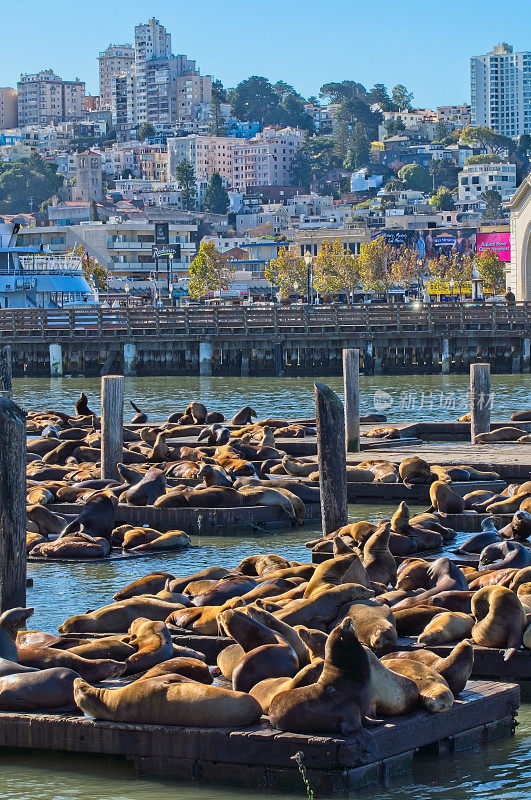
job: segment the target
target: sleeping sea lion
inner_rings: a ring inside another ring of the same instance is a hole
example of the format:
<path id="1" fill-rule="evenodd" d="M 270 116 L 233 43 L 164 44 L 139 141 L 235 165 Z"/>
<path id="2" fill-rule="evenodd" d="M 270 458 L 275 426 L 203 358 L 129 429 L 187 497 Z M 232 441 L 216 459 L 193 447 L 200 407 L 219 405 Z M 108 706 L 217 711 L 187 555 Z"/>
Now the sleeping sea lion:
<path id="1" fill-rule="evenodd" d="M 501 442 L 516 441 L 527 432 L 525 430 L 514 427 L 505 426 L 483 433 L 477 434 L 475 437 L 475 443 Z"/>
<path id="2" fill-rule="evenodd" d="M 515 568 L 519 569 L 531 565 L 531 552 L 524 546 L 517 541 L 509 540 L 494 543 L 487 546 L 481 551 L 478 567 L 479 571 L 487 570 L 499 570 L 507 568 Z"/>
<path id="3" fill-rule="evenodd" d="M 409 487 L 416 484 L 430 484 L 433 478 L 430 467 L 426 461 L 417 456 L 412 456 L 403 459 L 399 466 L 399 476 L 405 485 Z"/>
<path id="4" fill-rule="evenodd" d="M 460 612 L 447 611 L 436 615 L 428 624 L 418 637 L 419 644 L 432 645 L 441 645 L 459 641 L 470 636 L 474 622 L 473 615 Z"/>
<path id="5" fill-rule="evenodd" d="M 393 716 L 406 713 L 412 710 L 419 700 L 419 691 L 415 682 L 407 677 L 389 669 L 370 649 L 366 648 L 366 653 L 370 662 L 371 672 L 371 700 L 369 712 L 371 717 L 386 716 Z"/>
<path id="6" fill-rule="evenodd" d="M 477 591 L 472 599 L 472 612 L 476 620 L 475 624 L 472 630 L 472 639 L 480 646 L 505 648 L 504 661 L 508 660 L 521 645 L 524 631 L 526 627 L 526 615 L 522 605 L 516 594 L 506 587 L 496 586 L 487 586 Z"/>
<path id="7" fill-rule="evenodd" d="M 61 709 L 68 710 L 74 707 L 73 690 L 74 681 L 79 678 L 78 672 L 65 668 L 49 668 L 51 669 L 25 671 L 7 675 L 0 678 L 0 711 L 7 712 L 23 712 L 44 711 L 48 709 Z"/>
<path id="8" fill-rule="evenodd" d="M 405 658 L 393 659 L 389 658 L 384 661 L 385 666 L 395 672 L 411 679 L 417 686 L 421 705 L 432 713 L 440 713 L 452 707 L 454 698 L 447 682 L 435 669 L 415 660 Z"/>

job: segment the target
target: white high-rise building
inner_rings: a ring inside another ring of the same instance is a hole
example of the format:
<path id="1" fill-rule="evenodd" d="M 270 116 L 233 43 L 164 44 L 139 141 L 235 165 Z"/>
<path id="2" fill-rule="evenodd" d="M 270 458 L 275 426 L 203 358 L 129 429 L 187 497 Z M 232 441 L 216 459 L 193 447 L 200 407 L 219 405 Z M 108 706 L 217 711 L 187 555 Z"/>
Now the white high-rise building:
<path id="1" fill-rule="evenodd" d="M 99 63 L 100 107 L 101 110 L 110 109 L 112 104 L 112 96 L 114 84 L 114 80 L 119 76 L 123 75 L 130 70 L 134 62 L 134 49 L 132 45 L 128 44 L 118 45 L 110 44 L 105 51 L 101 51 L 98 58 Z"/>
<path id="2" fill-rule="evenodd" d="M 531 52 L 513 53 L 513 46 L 503 43 L 497 46 L 488 54 L 471 58 L 471 125 L 486 126 L 501 134 L 512 137 L 517 137 L 525 133 L 531 133 Z"/>
<path id="3" fill-rule="evenodd" d="M 148 23 L 135 26 L 135 55 L 134 66 L 136 79 L 135 112 L 135 120 L 141 124 L 148 120 L 147 105 L 147 62 L 156 59 L 168 58 L 171 54 L 171 36 L 156 18 L 151 18 Z"/>

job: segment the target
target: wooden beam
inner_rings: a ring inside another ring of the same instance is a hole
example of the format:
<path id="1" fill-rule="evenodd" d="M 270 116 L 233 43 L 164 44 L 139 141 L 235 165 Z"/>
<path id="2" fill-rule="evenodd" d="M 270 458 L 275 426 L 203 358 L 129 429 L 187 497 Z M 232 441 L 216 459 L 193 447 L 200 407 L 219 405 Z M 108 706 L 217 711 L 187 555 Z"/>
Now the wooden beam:
<path id="1" fill-rule="evenodd" d="M 360 429 L 359 406 L 359 349 L 343 349 L 343 369 L 344 391 L 345 415 L 345 428 L 346 448 L 347 452 L 355 453 L 360 451 Z"/>
<path id="2" fill-rule="evenodd" d="M 25 607 L 26 603 L 26 416 L 24 411 L 5 395 L 0 395 L 0 613 L 15 607 Z"/>
<path id="3" fill-rule="evenodd" d="M 123 457 L 123 414 L 124 392 L 124 376 L 104 376 L 101 380 L 101 427 L 102 433 L 101 456 L 101 474 L 104 479 L 120 479 L 116 464 L 121 462 Z"/>
<path id="4" fill-rule="evenodd" d="M 486 363 L 474 363 L 470 365 L 470 391 L 471 413 L 471 443 L 475 443 L 477 435 L 483 433 L 490 431 L 491 391 L 490 364 Z"/>
<path id="5" fill-rule="evenodd" d="M 345 417 L 342 403 L 338 396 L 327 386 L 319 382 L 315 382 L 315 398 L 320 494 L 323 529 L 324 536 L 348 523 L 347 502 L 345 427 Z"/>
<path id="6" fill-rule="evenodd" d="M 0 390 L 8 393 L 10 399 L 12 396 L 12 354 L 11 345 L 8 344 L 0 348 Z"/>

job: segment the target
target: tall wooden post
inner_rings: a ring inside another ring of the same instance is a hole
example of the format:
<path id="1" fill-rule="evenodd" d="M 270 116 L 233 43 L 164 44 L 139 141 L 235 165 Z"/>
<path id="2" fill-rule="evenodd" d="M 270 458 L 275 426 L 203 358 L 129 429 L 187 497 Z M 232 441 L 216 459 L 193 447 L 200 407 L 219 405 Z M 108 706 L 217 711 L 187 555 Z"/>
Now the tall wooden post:
<path id="1" fill-rule="evenodd" d="M 0 614 L 12 607 L 26 607 L 26 419 L 25 412 L 5 395 L 0 395 Z"/>
<path id="2" fill-rule="evenodd" d="M 12 356 L 11 345 L 7 345 L 0 348 L 0 390 L 8 393 L 10 399 L 12 396 Z"/>
<path id="3" fill-rule="evenodd" d="M 101 380 L 101 428 L 102 432 L 101 455 L 101 474 L 104 479 L 120 479 L 116 464 L 122 461 L 123 455 L 123 414 L 124 392 L 124 378 L 120 376 L 104 376 Z"/>
<path id="4" fill-rule="evenodd" d="M 356 453 L 360 451 L 360 426 L 359 403 L 359 349 L 343 349 L 343 369 L 344 391 L 345 417 L 345 428 L 346 448 L 347 452 Z"/>
<path id="5" fill-rule="evenodd" d="M 490 431 L 491 407 L 491 389 L 490 364 L 486 363 L 474 363 L 470 365 L 470 385 L 471 407 L 471 442 L 475 444 L 476 436 L 479 434 Z"/>
<path id="6" fill-rule="evenodd" d="M 315 382 L 315 398 L 320 494 L 323 534 L 326 535 L 348 523 L 346 468 L 345 422 L 343 406 L 338 396 L 327 386 L 319 382 Z"/>

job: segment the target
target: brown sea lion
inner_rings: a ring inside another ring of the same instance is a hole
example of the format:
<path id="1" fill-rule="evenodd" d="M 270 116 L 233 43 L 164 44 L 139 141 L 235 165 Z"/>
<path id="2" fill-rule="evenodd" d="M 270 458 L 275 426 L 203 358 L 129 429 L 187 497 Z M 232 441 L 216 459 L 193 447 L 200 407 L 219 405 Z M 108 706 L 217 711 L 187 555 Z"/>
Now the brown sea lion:
<path id="1" fill-rule="evenodd" d="M 73 534 L 95 538 L 97 537 L 105 539 L 110 544 L 115 521 L 115 506 L 117 503 L 116 499 L 111 498 L 105 491 L 100 491 L 91 496 L 75 519 L 66 526 L 61 534 L 61 538 Z"/>
<path id="2" fill-rule="evenodd" d="M 474 623 L 473 615 L 460 612 L 454 612 L 448 611 L 439 614 L 432 619 L 418 637 L 419 644 L 432 645 L 440 645 L 460 641 L 470 636 Z"/>
<path id="3" fill-rule="evenodd" d="M 321 676 L 316 683 L 281 692 L 275 695 L 269 709 L 269 718 L 274 728 L 295 733 L 332 733 L 356 736 L 357 746 L 366 751 L 367 755 L 376 755 L 375 739 L 362 727 L 362 720 L 369 708 L 371 697 L 371 668 L 367 653 L 356 637 L 352 620 L 347 618 L 333 630 L 327 641 L 324 666 Z"/>
<path id="4" fill-rule="evenodd" d="M 244 605 L 244 601 L 240 598 L 234 598 L 219 606 L 204 606 L 200 608 L 188 608 L 178 609 L 172 612 L 166 619 L 166 623 L 180 629 L 191 631 L 198 634 L 206 636 L 214 636 L 218 634 L 218 617 L 221 612 L 225 610 L 239 607 Z"/>
<path id="5" fill-rule="evenodd" d="M 235 571 L 230 570 L 224 567 L 217 566 L 208 567 L 201 571 L 184 576 L 181 578 L 174 578 L 169 576 L 166 588 L 175 593 L 182 593 L 188 584 L 193 581 L 206 580 L 214 579 L 218 581 L 230 575 L 235 575 Z M 134 586 L 134 583 L 129 586 Z M 126 586 L 126 589 L 131 588 Z"/>
<path id="6" fill-rule="evenodd" d="M 389 669 L 370 649 L 366 647 L 366 653 L 370 662 L 371 672 L 371 702 L 369 712 L 370 716 L 392 716 L 407 713 L 412 710 L 419 700 L 419 691 L 415 682 L 409 678 Z"/>
<path id="7" fill-rule="evenodd" d="M 74 683 L 74 698 L 79 708 L 87 714 L 97 719 L 144 724 L 237 728 L 258 722 L 262 712 L 259 703 L 247 694 L 200 683 L 186 682 L 172 683 L 170 675 L 136 681 L 122 688 L 112 690 L 95 688 L 78 678 Z"/>
<path id="8" fill-rule="evenodd" d="M 429 464 L 424 460 L 417 456 L 413 456 L 403 459 L 399 466 L 399 477 L 407 487 L 418 484 L 430 484 L 433 478 Z"/>
<path id="9" fill-rule="evenodd" d="M 520 508 L 523 501 L 529 497 L 531 497 L 531 492 L 529 493 L 512 495 L 513 497 L 494 502 L 487 506 L 486 511 L 490 514 L 507 514 L 517 512 Z"/>
<path id="10" fill-rule="evenodd" d="M 401 609 L 394 610 L 391 606 L 398 636 L 414 636 L 420 634 L 425 628 L 428 623 L 436 616 L 444 611 L 444 609 L 429 605 L 419 605 Z"/>
<path id="11" fill-rule="evenodd" d="M 46 541 L 36 545 L 32 548 L 31 553 L 32 558 L 55 559 L 99 559 L 104 558 L 110 554 L 110 546 L 107 540 L 100 537 L 87 541 L 87 539 L 76 534 L 64 537 L 60 537 L 51 542 Z"/>
<path id="12" fill-rule="evenodd" d="M 383 522 L 364 544 L 363 553 L 363 564 L 371 580 L 377 582 L 381 583 L 385 586 L 394 581 L 396 577 L 396 562 L 389 548 L 389 538 L 391 530 L 391 522 Z"/>
<path id="13" fill-rule="evenodd" d="M 524 411 L 514 412 L 511 416 L 509 420 L 519 422 L 531 422 L 531 410 L 522 410 Z"/>
<path id="14" fill-rule="evenodd" d="M 41 669 L 48 669 L 56 667 L 63 667 L 73 670 L 79 675 L 96 682 L 123 674 L 125 670 L 125 663 L 108 659 L 88 659 L 65 650 L 61 650 L 49 647 L 27 647 L 18 649 L 18 659 L 20 664 Z"/>
<path id="15" fill-rule="evenodd" d="M 516 594 L 506 587 L 496 586 L 487 586 L 477 591 L 472 599 L 472 612 L 476 620 L 475 624 L 472 630 L 472 638 L 477 644 L 488 647 L 496 647 L 505 649 L 504 661 L 509 660 L 521 645 L 524 631 L 526 627 L 526 615 L 522 605 Z"/>
<path id="16" fill-rule="evenodd" d="M 10 674 L 0 678 L 0 711 L 7 712 L 24 712 L 43 711 L 49 709 L 69 709 L 75 706 L 73 696 L 73 689 L 74 681 L 80 677 L 75 671 L 65 668 L 52 668 L 41 670 L 20 672 L 16 674 Z"/>
<path id="17" fill-rule="evenodd" d="M 222 605 L 227 601 L 236 597 L 240 597 L 257 586 L 256 580 L 249 576 L 237 575 L 227 577 L 222 579 L 204 593 L 194 597 L 194 605 L 197 607 Z"/>
<path id="18" fill-rule="evenodd" d="M 373 591 L 358 584 L 340 584 L 340 585 L 325 589 L 319 594 L 311 598 L 304 598 L 292 600 L 280 609 L 272 613 L 287 624 L 292 626 L 303 625 L 323 630 L 336 618 L 340 608 L 346 603 L 374 596 Z M 263 601 L 267 610 L 267 601 Z"/>
<path id="19" fill-rule="evenodd" d="M 16 640 L 18 631 L 32 615 L 34 613 L 34 609 L 30 607 L 25 608 L 17 607 L 4 611 L 0 616 L 0 658 L 14 662 L 18 661 Z"/>
<path id="20" fill-rule="evenodd" d="M 337 586 L 342 583 L 357 583 L 370 588 L 371 580 L 357 553 L 352 552 L 344 555 L 328 559 L 317 566 L 304 591 L 304 597 L 307 598 L 319 593 L 323 588 L 328 588 L 333 585 Z"/>
<path id="21" fill-rule="evenodd" d="M 465 506 L 465 502 L 463 498 L 452 490 L 444 481 L 436 480 L 430 485 L 430 499 L 433 509 L 444 515 L 449 514 L 457 514 L 462 512 Z"/>
<path id="22" fill-rule="evenodd" d="M 142 479 L 136 484 L 126 491 L 126 499 L 128 504 L 138 506 L 152 505 L 159 496 L 163 494 L 166 484 L 166 478 L 163 471 L 155 467 L 151 467 Z"/>
<path id="23" fill-rule="evenodd" d="M 137 545 L 133 548 L 134 552 L 152 552 L 170 550 L 181 550 L 190 546 L 191 542 L 190 537 L 184 531 L 176 530 L 171 530 L 159 535 L 158 537 L 151 541 Z"/>
<path id="24" fill-rule="evenodd" d="M 175 603 L 169 603 L 154 597 L 145 595 L 132 597 L 102 607 L 86 614 L 72 616 L 59 626 L 59 633 L 76 633 L 80 632 L 97 633 L 120 633 L 128 629 L 137 618 L 142 617 L 153 620 L 164 621 L 179 605 Z M 186 607 L 190 604 L 190 599 L 181 594 L 179 604 Z"/>
<path id="25" fill-rule="evenodd" d="M 513 518 L 510 523 L 499 530 L 499 536 L 512 539 L 523 542 L 531 537 L 531 513 L 522 509 L 515 511 Z"/>
<path id="26" fill-rule="evenodd" d="M 375 428 L 363 434 L 366 437 L 370 438 L 393 439 L 400 439 L 400 433 L 399 429 L 391 426 L 381 427 Z"/>
<path id="27" fill-rule="evenodd" d="M 304 666 L 310 659 L 310 654 L 306 644 L 295 629 L 265 610 L 253 606 L 249 606 L 242 610 L 254 620 L 264 625 L 280 635 L 285 639 L 295 652 L 300 667 Z"/>
<path id="28" fill-rule="evenodd" d="M 173 656 L 173 645 L 170 632 L 165 623 L 159 621 L 137 620 L 130 630 L 132 635 L 128 643 L 137 650 L 126 659 L 126 674 L 137 673 L 155 666 L 161 662 L 166 661 Z"/>
<path id="29" fill-rule="evenodd" d="M 120 637 L 114 636 L 91 640 L 79 645 L 66 648 L 69 652 L 87 659 L 108 659 L 116 661 L 126 661 L 127 658 L 135 653 L 135 649 L 126 641 L 126 637 Z"/>
<path id="30" fill-rule="evenodd" d="M 387 652 L 396 645 L 397 633 L 393 613 L 389 606 L 384 603 L 379 602 L 377 598 L 370 598 L 352 603 L 340 612 L 334 624 L 338 624 L 343 618 L 348 617 L 353 620 L 355 633 L 360 642 L 378 653 Z"/>
<path id="31" fill-rule="evenodd" d="M 488 570 L 499 570 L 507 568 L 515 568 L 520 569 L 531 565 L 531 554 L 529 550 L 519 542 L 512 540 L 500 540 L 499 542 L 488 545 L 481 551 L 478 567 L 479 571 Z"/>
<path id="32" fill-rule="evenodd" d="M 173 574 L 162 572 L 153 572 L 137 580 L 115 593 L 113 600 L 117 601 L 143 594 L 152 594 L 164 588 L 168 580 L 174 580 Z"/>
<path id="33" fill-rule="evenodd" d="M 174 657 L 160 663 L 148 670 L 138 679 L 143 680 L 162 676 L 179 674 L 196 682 L 209 685 L 214 681 L 207 665 L 203 662 L 195 658 L 185 657 Z"/>
<path id="34" fill-rule="evenodd" d="M 61 534 L 65 529 L 67 524 L 64 518 L 42 505 L 26 506 L 26 515 L 28 519 L 36 524 L 40 533 L 45 536 Z"/>
<path id="35" fill-rule="evenodd" d="M 516 427 L 505 426 L 493 430 L 489 432 L 482 433 L 475 435 L 475 443 L 489 443 L 512 442 L 516 441 L 526 433 L 525 431 Z"/>
<path id="36" fill-rule="evenodd" d="M 385 666 L 395 672 L 411 679 L 417 685 L 421 705 L 432 713 L 440 713 L 449 709 L 453 704 L 454 697 L 445 679 L 434 669 L 420 662 L 405 658 L 403 659 L 385 659 Z"/>

